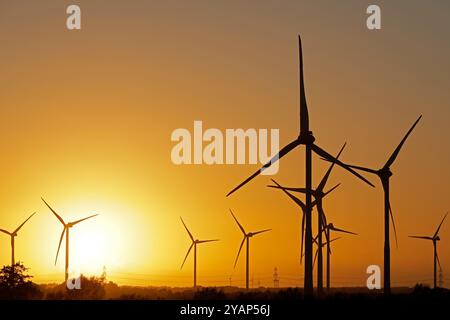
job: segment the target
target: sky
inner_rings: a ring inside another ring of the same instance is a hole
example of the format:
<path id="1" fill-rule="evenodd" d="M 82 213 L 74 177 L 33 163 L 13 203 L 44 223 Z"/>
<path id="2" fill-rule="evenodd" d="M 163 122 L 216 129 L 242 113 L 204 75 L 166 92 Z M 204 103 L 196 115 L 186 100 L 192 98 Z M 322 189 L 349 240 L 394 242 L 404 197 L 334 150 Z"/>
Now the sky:
<path id="1" fill-rule="evenodd" d="M 277 266 L 281 286 L 302 286 L 303 268 L 299 263 L 300 239 L 300 210 L 279 191 L 266 188 L 271 176 L 261 176 L 228 198 L 224 195 L 259 167 L 255 165 L 174 165 L 171 160 L 171 132 L 181 127 L 192 131 L 194 120 L 202 120 L 204 128 L 280 129 L 280 146 L 288 143 L 298 136 L 298 33 L 303 39 L 305 82 L 311 126 L 318 144 L 334 155 L 345 141 L 348 146 L 340 158 L 346 162 L 381 168 L 418 115 L 424 115 L 392 167 L 391 198 L 400 245 L 391 242 L 392 284 L 398 286 L 432 282 L 432 244 L 408 238 L 410 234 L 432 235 L 449 206 L 449 184 L 450 52 L 450 4 L 445 1 L 210 1 L 62 1 L 0 0 L 0 181 L 0 228 L 13 230 L 33 212 L 38 212 L 23 228 L 16 239 L 16 259 L 24 262 L 39 284 L 64 280 L 64 250 L 55 266 L 55 256 L 62 226 L 41 201 L 41 196 L 69 222 L 95 213 L 100 215 L 72 228 L 70 255 L 72 268 L 88 274 L 99 274 L 105 265 L 109 279 L 120 284 L 186 286 L 192 285 L 193 257 L 179 270 L 190 241 L 180 221 L 181 216 L 197 239 L 217 238 L 221 241 L 198 246 L 198 284 L 208 285 L 244 285 L 245 255 L 233 266 L 242 235 L 228 211 L 231 207 L 247 230 L 274 229 L 270 232 L 252 239 L 250 268 L 254 283 L 271 287 L 273 270 Z M 344 236 L 334 244 L 332 258 L 332 286 L 365 286 L 368 265 L 383 265 L 383 194 L 377 177 L 367 176 L 377 187 L 372 189 L 337 167 L 332 174 L 328 186 L 343 183 L 324 203 L 328 219 L 337 226 L 356 232 L 359 236 Z M 275 179 L 286 186 L 304 186 L 304 152 L 300 149 L 283 158 Z M 450 222 L 443 225 L 438 249 L 446 286 L 450 285 L 450 251 Z M 82 13 L 82 30 L 66 30 L 66 7 L 78 3 Z M 382 28 L 375 31 L 366 29 L 366 8 L 370 3 L 381 6 Z M 10 264 L 10 248 L 8 236 L 0 233 L 0 265 Z M 317 183 L 329 165 L 316 157 L 313 166 L 313 185 Z"/>

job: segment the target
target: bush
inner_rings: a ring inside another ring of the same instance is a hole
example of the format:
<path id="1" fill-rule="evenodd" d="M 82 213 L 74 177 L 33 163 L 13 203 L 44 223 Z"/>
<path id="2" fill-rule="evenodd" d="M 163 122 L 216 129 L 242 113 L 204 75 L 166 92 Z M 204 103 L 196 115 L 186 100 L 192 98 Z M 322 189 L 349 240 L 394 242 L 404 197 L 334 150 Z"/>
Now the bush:
<path id="1" fill-rule="evenodd" d="M 81 274 L 80 278 L 81 288 L 71 290 L 67 289 L 66 282 L 59 285 L 50 290 L 47 294 L 47 299 L 54 300 L 99 300 L 105 298 L 105 288 L 106 282 L 104 277 L 98 277 L 92 276 L 88 278 Z"/>
<path id="2" fill-rule="evenodd" d="M 17 262 L 14 266 L 4 266 L 0 271 L 0 299 L 5 300 L 14 300 L 37 299 L 41 299 L 43 295 L 39 287 L 31 281 L 32 276 L 27 273 L 29 269 L 24 266 L 21 262 Z"/>

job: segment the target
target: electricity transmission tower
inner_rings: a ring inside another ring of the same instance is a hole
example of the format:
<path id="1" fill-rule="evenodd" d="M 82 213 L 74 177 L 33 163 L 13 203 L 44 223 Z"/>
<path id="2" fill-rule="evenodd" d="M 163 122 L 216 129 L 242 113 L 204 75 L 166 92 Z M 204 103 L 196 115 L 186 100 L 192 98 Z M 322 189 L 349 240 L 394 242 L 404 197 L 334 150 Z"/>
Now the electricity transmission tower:
<path id="1" fill-rule="evenodd" d="M 273 276 L 273 280 L 274 288 L 279 288 L 279 280 L 277 267 L 275 267 L 274 270 Z"/>

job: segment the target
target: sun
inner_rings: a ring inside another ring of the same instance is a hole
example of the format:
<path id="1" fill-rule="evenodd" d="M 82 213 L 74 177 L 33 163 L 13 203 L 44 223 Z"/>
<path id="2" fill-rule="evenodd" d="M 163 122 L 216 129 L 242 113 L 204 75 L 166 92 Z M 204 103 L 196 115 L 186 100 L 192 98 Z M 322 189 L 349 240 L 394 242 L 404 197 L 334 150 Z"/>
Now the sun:
<path id="1" fill-rule="evenodd" d="M 104 230 L 87 230 L 89 228 L 79 228 L 80 230 L 71 229 L 71 245 L 70 252 L 71 268 L 74 272 L 86 274 L 96 274 L 105 266 L 110 264 L 111 260 L 111 255 L 108 249 L 107 240 L 107 235 Z"/>

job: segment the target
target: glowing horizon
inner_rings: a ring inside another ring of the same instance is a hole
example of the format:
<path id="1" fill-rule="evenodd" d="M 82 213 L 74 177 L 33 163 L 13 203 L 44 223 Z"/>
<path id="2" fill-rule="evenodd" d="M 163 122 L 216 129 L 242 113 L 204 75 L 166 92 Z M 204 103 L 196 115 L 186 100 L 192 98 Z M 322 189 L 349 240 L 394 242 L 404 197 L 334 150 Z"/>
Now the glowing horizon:
<path id="1" fill-rule="evenodd" d="M 231 275 L 233 285 L 245 286 L 245 258 L 232 268 L 242 236 L 228 210 L 232 209 L 250 230 L 274 229 L 252 243 L 250 266 L 255 285 L 272 286 L 273 269 L 277 266 L 281 285 L 303 286 L 303 266 L 299 264 L 301 211 L 280 191 L 267 188 L 272 177 L 284 186 L 303 187 L 303 148 L 283 158 L 276 176 L 260 176 L 227 199 L 225 195 L 260 165 L 174 165 L 170 157 L 174 143 L 169 139 L 174 128 L 191 128 L 194 120 L 202 120 L 205 126 L 222 130 L 237 128 L 280 128 L 280 147 L 298 135 L 298 82 L 297 33 L 303 37 L 305 80 L 311 126 L 320 145 L 334 155 L 346 140 L 348 144 L 341 157 L 342 161 L 376 168 L 382 166 L 416 118 L 423 113 L 423 118 L 404 146 L 393 168 L 391 200 L 399 239 L 398 250 L 391 232 L 392 286 L 432 283 L 432 245 L 407 238 L 411 234 L 431 234 L 449 207 L 447 199 L 450 161 L 448 122 L 450 44 L 442 40 L 450 26 L 447 3 L 428 4 L 425 15 L 422 3 L 401 1 L 384 5 L 384 28 L 375 34 L 364 28 L 364 5 L 356 1 L 340 4 L 329 2 L 327 11 L 313 3 L 286 1 L 283 6 L 272 0 L 257 8 L 244 4 L 149 4 L 141 1 L 129 6 L 124 2 L 81 3 L 87 17 L 80 32 L 70 32 L 64 29 L 64 7 L 46 0 L 39 3 L 0 4 L 0 35 L 4 42 L 0 53 L 1 87 L 0 130 L 2 153 L 0 160 L 0 229 L 13 230 L 36 210 L 37 214 L 24 226 L 16 239 L 16 261 L 23 261 L 38 284 L 64 280 L 64 245 L 56 267 L 54 262 L 62 226 L 39 198 L 43 197 L 67 222 L 95 213 L 99 216 L 71 229 L 70 266 L 86 274 L 100 274 L 105 265 L 110 280 L 125 285 L 192 286 L 192 256 L 179 270 L 190 241 L 179 219 L 181 215 L 198 238 L 218 238 L 222 241 L 198 248 L 198 285 L 228 285 Z M 383 213 L 381 185 L 375 177 L 364 175 L 376 186 L 374 190 L 336 166 L 327 185 L 343 184 L 323 201 L 328 220 L 345 229 L 357 232 L 359 236 L 345 236 L 333 245 L 331 286 L 365 286 L 367 265 L 383 265 Z M 450 229 L 449 220 L 442 228 L 438 249 L 444 272 L 450 264 L 450 249 L 445 245 Z M 0 233 L 0 266 L 10 263 L 9 237 Z M 313 186 L 317 185 L 329 164 L 313 157 Z M 423 25 L 410 24 L 411 17 L 422 16 Z M 313 212 L 313 232 L 317 229 Z"/>

